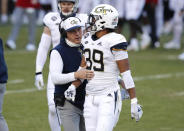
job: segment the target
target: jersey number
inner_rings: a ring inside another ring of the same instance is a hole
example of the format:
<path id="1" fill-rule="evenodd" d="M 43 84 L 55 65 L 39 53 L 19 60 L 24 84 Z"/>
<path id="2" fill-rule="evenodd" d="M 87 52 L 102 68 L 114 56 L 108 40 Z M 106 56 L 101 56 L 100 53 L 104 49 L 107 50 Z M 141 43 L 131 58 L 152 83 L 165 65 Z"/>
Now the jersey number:
<path id="1" fill-rule="evenodd" d="M 93 68 L 94 71 L 104 71 L 103 55 L 103 52 L 95 49 L 93 51 L 93 55 L 92 53 L 91 55 L 91 50 L 89 49 L 85 49 L 84 52 L 84 54 L 88 53 L 88 57 L 86 57 L 86 61 L 89 62 L 89 66 L 88 64 L 87 69 L 91 70 Z M 100 64 L 100 67 L 93 66 L 93 64 L 92 60 L 96 63 Z M 98 55 L 100 56 L 98 60 L 97 58 L 97 54 Z M 92 57 L 90 56 L 92 55 Z"/>

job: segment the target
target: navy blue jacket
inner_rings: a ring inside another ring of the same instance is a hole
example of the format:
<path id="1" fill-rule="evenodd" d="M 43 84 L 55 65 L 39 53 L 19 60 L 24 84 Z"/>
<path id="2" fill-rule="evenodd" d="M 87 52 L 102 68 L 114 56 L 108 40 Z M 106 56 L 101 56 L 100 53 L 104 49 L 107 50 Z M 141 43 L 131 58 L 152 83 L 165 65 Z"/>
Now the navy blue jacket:
<path id="1" fill-rule="evenodd" d="M 77 71 L 81 63 L 82 57 L 81 47 L 72 47 L 68 46 L 63 38 L 62 38 L 59 45 L 54 48 L 53 50 L 57 50 L 60 54 L 62 58 L 63 62 L 63 72 L 61 73 L 69 73 Z M 84 81 L 76 90 L 75 103 L 71 102 L 72 104 L 81 109 L 83 109 L 83 106 L 85 98 L 85 91 L 86 81 Z M 69 83 L 61 85 L 55 85 L 55 94 L 63 95 L 64 97 L 64 93 L 68 88 L 71 84 L 72 82 Z"/>
<path id="2" fill-rule="evenodd" d="M 0 83 L 7 83 L 8 78 L 8 74 L 7 71 L 8 73 L 6 63 L 4 58 L 3 43 L 1 37 L 0 39 Z"/>

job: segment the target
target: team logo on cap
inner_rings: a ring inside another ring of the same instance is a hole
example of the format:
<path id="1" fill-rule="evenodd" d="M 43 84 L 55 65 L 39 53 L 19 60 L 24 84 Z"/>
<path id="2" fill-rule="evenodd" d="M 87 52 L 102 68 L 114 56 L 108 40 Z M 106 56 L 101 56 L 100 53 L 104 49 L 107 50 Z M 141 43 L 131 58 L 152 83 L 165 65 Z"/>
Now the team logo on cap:
<path id="1" fill-rule="evenodd" d="M 73 20 L 69 23 L 73 25 L 78 24 L 78 21 L 74 20 Z"/>
<path id="2" fill-rule="evenodd" d="M 114 12 L 110 9 L 105 9 L 105 6 L 100 6 L 102 7 L 97 7 L 94 12 L 96 13 L 100 13 L 106 15 L 108 11 L 109 12 Z"/>

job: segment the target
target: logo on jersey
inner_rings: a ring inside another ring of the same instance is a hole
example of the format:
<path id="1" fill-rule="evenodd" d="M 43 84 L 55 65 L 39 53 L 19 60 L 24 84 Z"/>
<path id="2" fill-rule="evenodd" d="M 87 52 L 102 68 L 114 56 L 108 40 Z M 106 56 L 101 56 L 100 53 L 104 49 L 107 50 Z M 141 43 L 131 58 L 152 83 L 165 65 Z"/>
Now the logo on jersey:
<path id="1" fill-rule="evenodd" d="M 102 46 L 102 42 L 100 42 L 96 45 Z"/>
<path id="2" fill-rule="evenodd" d="M 58 17 L 55 16 L 51 17 L 52 22 L 53 21 L 56 21 L 58 19 L 56 18 Z"/>
<path id="3" fill-rule="evenodd" d="M 101 6 L 103 7 L 97 7 L 94 12 L 97 13 L 105 15 L 108 13 L 106 12 L 114 12 L 110 9 L 105 9 L 105 6 Z"/>
<path id="4" fill-rule="evenodd" d="M 87 44 L 90 42 L 86 41 L 83 43 Z"/>

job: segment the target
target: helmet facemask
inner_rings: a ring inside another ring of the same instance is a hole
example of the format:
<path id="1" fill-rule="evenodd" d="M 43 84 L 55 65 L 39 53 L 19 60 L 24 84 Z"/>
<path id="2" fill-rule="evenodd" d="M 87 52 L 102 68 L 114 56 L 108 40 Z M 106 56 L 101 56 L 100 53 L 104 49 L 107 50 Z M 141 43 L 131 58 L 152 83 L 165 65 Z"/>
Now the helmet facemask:
<path id="1" fill-rule="evenodd" d="M 57 0 L 58 2 L 58 6 L 60 13 L 62 13 L 62 15 L 67 16 L 72 15 L 72 14 L 77 12 L 77 10 L 78 0 Z M 73 6 L 70 12 L 64 13 L 66 12 L 62 12 L 61 1 L 62 2 L 72 2 L 73 4 Z"/>
<path id="2" fill-rule="evenodd" d="M 96 15 L 90 14 L 88 18 L 87 27 L 88 30 L 87 31 L 92 33 L 92 34 L 96 33 L 96 32 L 104 29 L 103 23 L 104 25 L 105 21 L 103 21 L 101 16 L 100 15 Z"/>

